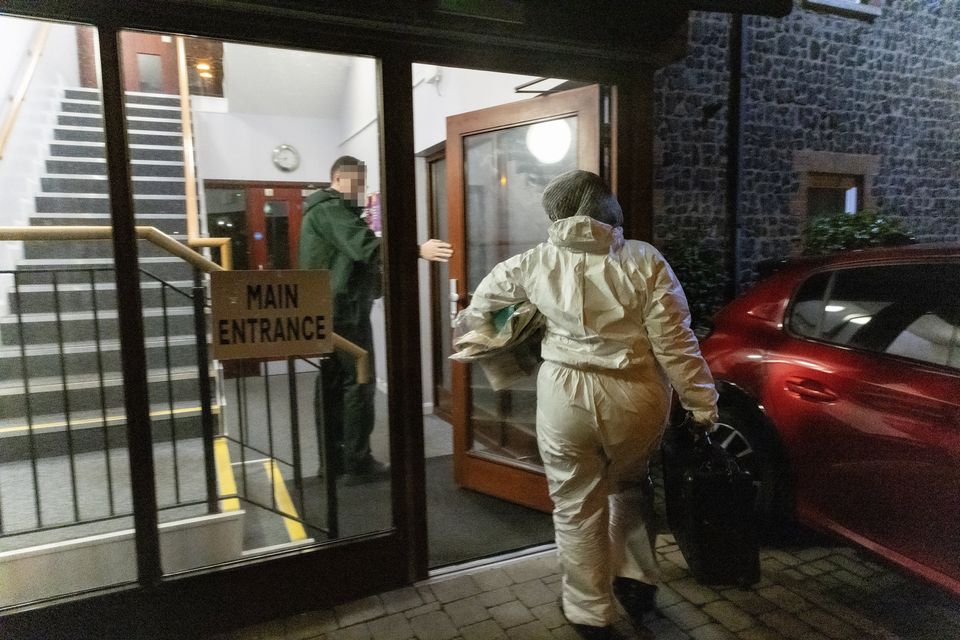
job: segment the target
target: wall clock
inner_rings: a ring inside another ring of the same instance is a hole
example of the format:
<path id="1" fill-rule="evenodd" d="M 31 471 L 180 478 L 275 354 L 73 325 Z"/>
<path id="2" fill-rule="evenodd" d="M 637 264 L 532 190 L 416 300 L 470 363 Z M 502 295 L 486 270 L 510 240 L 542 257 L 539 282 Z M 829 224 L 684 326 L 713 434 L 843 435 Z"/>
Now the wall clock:
<path id="1" fill-rule="evenodd" d="M 298 151 L 290 145 L 286 144 L 281 144 L 274 149 L 272 153 L 272 160 L 275 166 L 282 171 L 289 172 L 293 171 L 298 168 L 300 161 L 300 157 Z"/>

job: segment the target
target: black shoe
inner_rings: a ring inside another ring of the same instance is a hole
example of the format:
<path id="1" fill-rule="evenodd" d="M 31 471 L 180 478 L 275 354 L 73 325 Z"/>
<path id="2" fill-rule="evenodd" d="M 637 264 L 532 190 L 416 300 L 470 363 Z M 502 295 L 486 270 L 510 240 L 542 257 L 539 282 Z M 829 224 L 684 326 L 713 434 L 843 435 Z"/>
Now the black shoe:
<path id="1" fill-rule="evenodd" d="M 348 486 L 364 484 L 389 479 L 390 475 L 390 467 L 382 463 L 371 457 L 364 463 L 360 466 L 347 470 L 343 477 L 343 483 Z"/>
<path id="2" fill-rule="evenodd" d="M 655 609 L 655 598 L 657 586 L 633 579 L 622 577 L 616 577 L 613 582 L 613 593 L 626 612 L 634 626 L 642 626 L 645 615 Z"/>
<path id="3" fill-rule="evenodd" d="M 562 615 L 567 622 L 583 640 L 616 640 L 616 636 L 614 636 L 610 625 L 604 627 L 575 623 L 570 621 L 566 617 L 563 607 L 562 596 L 558 602 Z"/>

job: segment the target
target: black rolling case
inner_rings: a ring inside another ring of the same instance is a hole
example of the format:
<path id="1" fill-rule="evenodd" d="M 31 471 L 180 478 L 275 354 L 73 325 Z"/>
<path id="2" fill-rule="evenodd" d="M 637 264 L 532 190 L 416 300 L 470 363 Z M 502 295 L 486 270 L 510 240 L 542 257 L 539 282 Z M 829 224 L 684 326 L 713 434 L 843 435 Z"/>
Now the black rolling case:
<path id="1" fill-rule="evenodd" d="M 758 581 L 760 577 L 758 534 L 754 507 L 756 490 L 750 473 L 740 468 L 733 456 L 705 435 L 697 441 L 683 424 L 667 428 L 662 447 L 667 520 L 682 554 L 696 580 L 703 584 L 715 585 L 728 584 L 746 587 Z"/>

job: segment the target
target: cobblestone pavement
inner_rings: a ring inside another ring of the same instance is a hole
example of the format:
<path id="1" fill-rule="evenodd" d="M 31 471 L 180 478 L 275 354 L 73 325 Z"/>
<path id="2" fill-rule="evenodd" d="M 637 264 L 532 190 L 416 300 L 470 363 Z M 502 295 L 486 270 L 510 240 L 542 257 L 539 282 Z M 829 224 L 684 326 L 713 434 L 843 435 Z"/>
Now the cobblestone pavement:
<path id="1" fill-rule="evenodd" d="M 876 563 L 864 552 L 807 533 L 793 542 L 762 550 L 762 580 L 749 589 L 703 587 L 692 579 L 671 535 L 658 535 L 658 550 L 664 574 L 657 598 L 659 615 L 649 615 L 644 628 L 634 630 L 623 616 L 614 624 L 623 639 L 692 640 L 812 640 L 841 639 L 960 640 L 960 599 L 913 578 Z M 554 552 L 549 552 L 425 581 L 415 586 L 370 597 L 333 608 L 274 621 L 216 637 L 220 640 L 496 640 L 576 640 L 577 636 L 564 621 L 557 604 L 561 581 Z"/>

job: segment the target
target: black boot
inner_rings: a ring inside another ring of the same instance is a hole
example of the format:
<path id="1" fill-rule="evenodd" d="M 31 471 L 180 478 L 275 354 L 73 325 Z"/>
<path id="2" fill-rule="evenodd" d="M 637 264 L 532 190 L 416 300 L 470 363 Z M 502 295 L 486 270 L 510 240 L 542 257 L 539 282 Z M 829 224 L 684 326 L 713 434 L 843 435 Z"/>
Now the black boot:
<path id="1" fill-rule="evenodd" d="M 613 634 L 610 626 L 606 626 L 602 627 L 593 625 L 581 624 L 572 622 L 567 619 L 564 611 L 562 597 L 558 602 L 562 615 L 567 622 L 583 640 L 617 640 Z"/>
<path id="2" fill-rule="evenodd" d="M 642 626 L 645 615 L 655 609 L 655 598 L 657 586 L 633 579 L 622 577 L 616 577 L 613 582 L 613 591 L 616 598 L 623 607 L 634 626 Z"/>

